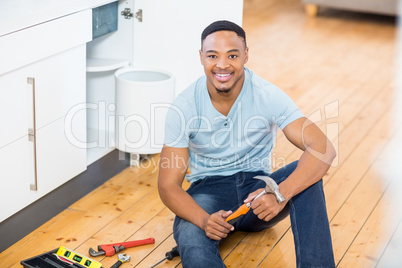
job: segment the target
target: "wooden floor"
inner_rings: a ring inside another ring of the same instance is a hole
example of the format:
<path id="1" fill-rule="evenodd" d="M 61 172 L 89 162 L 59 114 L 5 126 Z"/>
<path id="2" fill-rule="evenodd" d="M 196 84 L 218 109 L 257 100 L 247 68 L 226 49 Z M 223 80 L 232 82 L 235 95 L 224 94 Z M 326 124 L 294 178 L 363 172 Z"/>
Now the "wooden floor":
<path id="1" fill-rule="evenodd" d="M 396 31 L 395 18 L 322 9 L 317 18 L 307 18 L 299 0 L 244 0 L 244 24 L 250 49 L 250 59 L 247 65 L 259 75 L 276 84 L 292 97 L 306 115 L 310 116 L 330 137 L 338 151 L 338 157 L 324 179 L 325 190 L 336 263 L 339 267 L 384 267 L 384 256 L 395 249 L 402 230 L 399 217 L 392 217 L 393 208 L 390 196 L 394 182 L 383 179 L 381 171 L 387 168 L 387 159 L 384 153 L 395 135 L 402 130 L 400 125 L 391 125 L 392 101 Z M 0 254 L 1 267 L 18 267 L 21 260 L 53 249 L 63 245 L 87 256 L 88 248 L 103 244 L 154 237 L 157 243 L 125 250 L 131 257 L 131 261 L 121 267 L 149 267 L 164 257 L 165 253 L 175 245 L 172 235 L 172 227 L 174 216 L 160 201 L 157 190 L 157 171 L 158 154 L 142 162 L 140 168 L 128 168 L 77 202 L 45 224 Z M 271 229 L 257 233 L 236 233 L 222 243 L 221 253 L 227 267 L 295 267 L 295 254 L 289 218 Z M 302 154 L 286 141 L 280 132 L 273 155 L 273 164 L 275 169 L 296 159 Z M 181 267 L 180 258 L 162 263 L 159 267 Z M 115 256 L 106 258 L 98 257 L 104 267 L 109 267 L 117 260 Z M 400 253 L 402 247 L 399 239 Z"/>

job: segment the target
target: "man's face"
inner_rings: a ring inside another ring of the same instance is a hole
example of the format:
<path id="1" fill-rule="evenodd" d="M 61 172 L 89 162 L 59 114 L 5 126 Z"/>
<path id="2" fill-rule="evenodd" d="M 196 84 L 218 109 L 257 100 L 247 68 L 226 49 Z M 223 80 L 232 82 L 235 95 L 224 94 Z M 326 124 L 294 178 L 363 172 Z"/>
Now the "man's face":
<path id="1" fill-rule="evenodd" d="M 248 48 L 246 48 L 243 39 L 234 32 L 230 31 L 218 31 L 207 36 L 203 42 L 200 54 L 201 63 L 204 67 L 204 71 L 207 77 L 207 86 L 209 90 L 215 89 L 219 93 L 225 94 L 230 92 L 234 88 L 241 90 L 244 80 L 244 65 L 248 59 Z"/>

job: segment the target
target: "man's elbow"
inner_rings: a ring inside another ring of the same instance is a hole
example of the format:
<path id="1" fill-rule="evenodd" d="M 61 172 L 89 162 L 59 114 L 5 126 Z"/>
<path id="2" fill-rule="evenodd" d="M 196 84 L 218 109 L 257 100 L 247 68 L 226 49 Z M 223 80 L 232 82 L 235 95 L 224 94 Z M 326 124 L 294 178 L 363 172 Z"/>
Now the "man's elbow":
<path id="1" fill-rule="evenodd" d="M 162 178 L 164 177 L 160 175 L 162 174 L 159 174 L 158 179 L 158 183 L 157 183 L 159 194 L 160 195 L 164 195 L 168 190 L 169 186 L 169 182 L 165 179 Z"/>
<path id="2" fill-rule="evenodd" d="M 168 197 L 169 190 L 167 189 L 168 187 L 166 182 L 162 180 L 160 176 L 159 175 L 158 182 L 158 190 L 161 201 L 166 205 Z"/>
<path id="3" fill-rule="evenodd" d="M 336 157 L 337 155 L 336 151 L 329 139 L 322 139 L 321 141 L 317 139 L 311 142 L 311 145 L 307 146 L 306 147 L 306 151 L 307 151 L 316 158 L 322 162 L 330 166 Z"/>
<path id="4" fill-rule="evenodd" d="M 157 183 L 159 195 L 162 201 L 166 206 L 169 201 L 169 200 L 174 194 L 178 189 L 182 189 L 181 185 L 177 179 L 172 179 L 175 178 L 172 174 L 168 174 L 165 172 L 160 172 L 158 178 L 158 185 Z"/>
<path id="5" fill-rule="evenodd" d="M 330 166 L 332 164 L 337 155 L 337 153 L 333 145 L 329 139 L 327 139 L 326 153 L 327 157 L 327 162 Z"/>

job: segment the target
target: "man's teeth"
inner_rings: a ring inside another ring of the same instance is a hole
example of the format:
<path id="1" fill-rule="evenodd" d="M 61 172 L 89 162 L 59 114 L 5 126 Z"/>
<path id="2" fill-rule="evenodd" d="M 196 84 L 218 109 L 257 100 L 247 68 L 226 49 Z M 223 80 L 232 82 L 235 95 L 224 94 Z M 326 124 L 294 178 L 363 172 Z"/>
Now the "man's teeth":
<path id="1" fill-rule="evenodd" d="M 230 75 L 231 74 L 216 74 L 217 76 L 222 77 L 226 77 Z"/>

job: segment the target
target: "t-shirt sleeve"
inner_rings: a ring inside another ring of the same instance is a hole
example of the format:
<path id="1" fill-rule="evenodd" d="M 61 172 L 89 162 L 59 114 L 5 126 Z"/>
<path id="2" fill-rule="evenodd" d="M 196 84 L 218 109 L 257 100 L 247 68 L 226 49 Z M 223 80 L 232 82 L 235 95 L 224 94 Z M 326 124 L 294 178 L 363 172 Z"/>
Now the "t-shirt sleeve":
<path id="1" fill-rule="evenodd" d="M 166 116 L 165 125 L 165 133 L 164 144 L 167 146 L 179 148 L 185 148 L 189 147 L 189 137 L 188 132 L 186 128 L 186 117 L 189 113 L 187 103 L 183 100 L 179 96 L 173 103 L 169 108 Z"/>
<path id="2" fill-rule="evenodd" d="M 279 128 L 283 130 L 288 124 L 300 118 L 304 117 L 304 115 L 291 98 L 284 92 L 278 88 L 277 89 L 276 93 L 277 97 L 276 100 L 277 102 L 275 106 L 277 107 L 277 111 L 276 112 L 277 118 L 276 122 L 279 127 Z"/>

